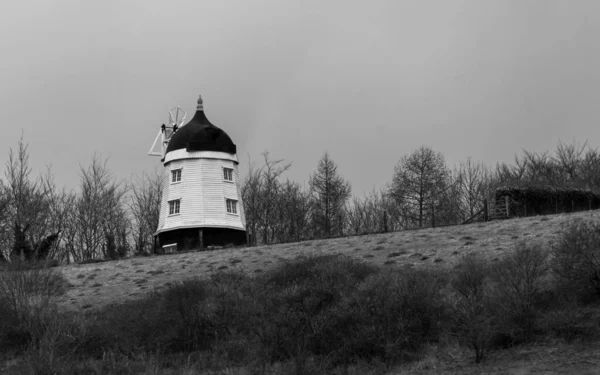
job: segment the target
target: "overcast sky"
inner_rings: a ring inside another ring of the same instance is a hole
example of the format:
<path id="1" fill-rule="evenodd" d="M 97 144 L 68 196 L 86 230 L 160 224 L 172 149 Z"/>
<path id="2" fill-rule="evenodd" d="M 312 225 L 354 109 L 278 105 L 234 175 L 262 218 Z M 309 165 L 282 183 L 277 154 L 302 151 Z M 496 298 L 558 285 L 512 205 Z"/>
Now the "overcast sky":
<path id="1" fill-rule="evenodd" d="M 30 145 L 31 164 L 36 172 L 51 163 L 59 186 L 77 187 L 79 164 L 88 165 L 94 152 L 110 158 L 109 167 L 119 179 L 160 166 L 160 159 L 146 154 L 170 107 L 179 105 L 192 116 L 199 93 L 203 95 L 207 117 L 230 135 L 237 145 L 241 173 L 248 171 L 248 155 L 258 162 L 262 151 L 294 163 L 286 177 L 305 183 L 324 152 L 328 151 L 357 195 L 389 182 L 398 159 L 424 144 L 444 154 L 450 166 L 471 156 L 488 164 L 512 160 L 521 150 L 542 151 L 553 149 L 559 140 L 585 142 L 600 147 L 600 0 L 454 0 L 370 1 L 282 0 L 104 1 L 21 0 L 0 2 L 0 104 L 1 116 L 0 161 L 5 162 L 9 147 L 15 147 L 22 131 Z"/>

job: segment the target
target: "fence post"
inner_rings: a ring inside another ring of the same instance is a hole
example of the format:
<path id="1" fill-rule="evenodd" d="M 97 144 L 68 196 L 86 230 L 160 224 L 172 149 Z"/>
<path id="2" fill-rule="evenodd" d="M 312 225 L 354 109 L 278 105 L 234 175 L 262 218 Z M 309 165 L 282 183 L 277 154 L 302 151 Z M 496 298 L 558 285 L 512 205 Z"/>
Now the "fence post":
<path id="1" fill-rule="evenodd" d="M 431 206 L 432 214 L 432 227 L 435 227 L 435 216 L 434 205 L 432 202 Z"/>
<path id="2" fill-rule="evenodd" d="M 384 212 L 383 219 L 384 233 L 387 233 L 388 231 L 387 215 L 387 211 L 385 209 Z"/>
<path id="3" fill-rule="evenodd" d="M 485 198 L 483 202 L 484 208 L 484 221 L 487 222 L 488 220 L 488 200 L 486 199 Z"/>
<path id="4" fill-rule="evenodd" d="M 199 251 L 200 251 L 204 250 L 203 235 L 203 229 L 199 229 Z"/>
<path id="5" fill-rule="evenodd" d="M 505 196 L 506 215 L 508 219 L 509 217 L 510 219 L 510 213 L 509 196 Z"/>

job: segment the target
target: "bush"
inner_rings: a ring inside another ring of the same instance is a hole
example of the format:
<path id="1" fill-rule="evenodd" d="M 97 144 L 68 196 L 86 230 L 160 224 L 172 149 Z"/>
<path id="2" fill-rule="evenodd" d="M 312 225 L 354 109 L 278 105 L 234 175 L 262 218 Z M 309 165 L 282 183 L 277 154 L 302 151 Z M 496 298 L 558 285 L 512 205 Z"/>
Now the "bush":
<path id="1" fill-rule="evenodd" d="M 351 318 L 346 309 L 339 307 L 347 295 L 355 291 L 357 285 L 369 275 L 375 273 L 375 268 L 345 256 L 337 255 L 329 255 L 317 257 L 302 257 L 282 265 L 256 278 L 256 302 L 253 306 L 252 324 L 254 333 L 261 344 L 261 354 L 263 363 L 296 358 L 298 362 L 297 366 L 301 369 L 308 355 L 327 356 L 339 349 L 339 336 L 333 336 L 341 324 Z"/>
<path id="2" fill-rule="evenodd" d="M 160 308 L 162 316 L 170 316 L 175 318 L 169 330 L 173 330 L 174 335 L 165 343 L 170 352 L 190 352 L 209 349 L 221 331 L 216 321 L 214 314 L 215 305 L 211 303 L 211 291 L 204 280 L 186 280 L 175 285 L 166 290 L 162 297 Z"/>
<path id="3" fill-rule="evenodd" d="M 536 306 L 542 295 L 544 282 L 549 270 L 548 259 L 548 254 L 539 244 L 531 245 L 519 243 L 514 252 L 505 256 L 500 262 L 496 263 L 492 274 L 496 282 L 494 291 L 497 305 L 501 310 L 501 325 L 499 329 L 513 344 L 530 339 L 534 332 L 539 313 Z"/>
<path id="4" fill-rule="evenodd" d="M 454 274 L 451 282 L 453 293 L 449 296 L 453 311 L 452 317 L 453 323 L 453 332 L 462 343 L 472 347 L 475 352 L 475 362 L 479 363 L 483 360 L 485 352 L 490 345 L 498 330 L 498 320 L 496 306 L 490 285 L 488 276 L 491 268 L 487 262 L 477 254 L 472 253 L 464 257 L 459 264 Z"/>
<path id="5" fill-rule="evenodd" d="M 588 303 L 600 298 L 600 223 L 576 222 L 569 225 L 562 233 L 553 249 L 553 268 L 560 287 L 566 292 L 575 295 L 580 302 Z"/>
<path id="6" fill-rule="evenodd" d="M 8 314 L 2 320 L 14 318 L 21 324 L 26 324 L 32 312 L 44 310 L 53 304 L 60 295 L 64 294 L 66 281 L 62 274 L 54 270 L 36 265 L 14 262 L 8 270 L 0 272 L 0 305 L 3 306 L 2 310 L 3 314 Z"/>
<path id="7" fill-rule="evenodd" d="M 44 311 L 36 320 L 36 325 L 32 331 L 32 339 L 27 347 L 25 354 L 26 362 L 31 374 L 61 374 L 66 372 L 68 366 L 65 359 L 71 355 L 81 333 L 81 328 L 86 324 L 77 317 L 72 314 L 61 313 L 58 309 L 56 305 Z"/>
<path id="8" fill-rule="evenodd" d="M 408 360 L 416 358 L 426 342 L 437 341 L 441 329 L 444 307 L 442 299 L 443 289 L 447 282 L 445 273 L 435 273 L 419 270 L 407 270 L 402 272 L 396 271 L 384 272 L 371 276 L 360 285 L 357 291 L 350 296 L 347 305 L 340 306 L 337 322 L 327 334 L 334 337 L 339 337 L 339 344 L 329 349 L 341 359 L 346 358 L 353 360 L 364 359 L 372 360 L 379 359 L 389 365 L 400 360 Z"/>
<path id="9" fill-rule="evenodd" d="M 117 248 L 117 254 L 119 258 L 125 258 L 129 252 L 129 250 L 127 246 L 119 245 Z"/>
<path id="10" fill-rule="evenodd" d="M 57 354 L 62 350 L 64 340 L 62 335 L 63 325 L 55 300 L 64 293 L 66 281 L 62 274 L 50 268 L 45 268 L 39 263 L 31 264 L 15 261 L 9 265 L 8 269 L 0 272 L 0 352 L 13 351 L 26 356 L 31 370 L 35 373 L 43 373 L 37 370 L 38 364 L 46 371 L 60 367 Z"/>
<path id="11" fill-rule="evenodd" d="M 218 273 L 205 280 L 190 280 L 174 285 L 163 292 L 149 295 L 145 299 L 107 307 L 101 311 L 88 313 L 89 328 L 80 334 L 75 355 L 84 358 L 102 358 L 105 352 L 134 357 L 139 352 L 160 356 L 188 353 L 204 353 L 202 367 L 209 368 L 236 365 L 264 369 L 276 363 L 289 363 L 297 373 L 305 373 L 317 368 L 330 369 L 363 361 L 393 363 L 398 360 L 415 358 L 425 343 L 437 340 L 442 324 L 443 307 L 442 292 L 447 282 L 446 273 L 436 274 L 424 271 L 384 272 L 346 256 L 326 256 L 315 258 L 299 258 L 254 278 L 231 272 Z"/>
<path id="12" fill-rule="evenodd" d="M 285 287 L 311 281 L 318 280 L 327 281 L 331 283 L 342 282 L 354 282 L 359 281 L 376 272 L 375 268 L 362 262 L 357 261 L 350 257 L 339 255 L 323 255 L 325 256 L 299 257 L 293 261 L 289 261 L 271 270 L 262 277 L 258 278 L 265 284 L 271 286 Z"/>
<path id="13" fill-rule="evenodd" d="M 587 341 L 600 339 L 600 315 L 597 309 L 593 309 L 578 306 L 573 304 L 567 304 L 544 314 L 540 323 L 544 328 L 545 331 L 559 337 L 564 339 L 568 342 L 575 340 L 582 340 Z"/>
<path id="14" fill-rule="evenodd" d="M 90 326 L 78 350 L 79 355 L 95 358 L 101 357 L 105 350 L 132 356 L 141 349 L 145 352 L 158 354 L 181 353 L 190 353 L 212 349 L 219 340 L 226 340 L 229 335 L 227 326 L 224 322 L 222 310 L 227 309 L 220 303 L 229 303 L 225 298 L 221 302 L 215 298 L 216 291 L 210 281 L 191 279 L 178 283 L 159 293 L 151 293 L 142 299 L 109 306 L 98 312 L 89 312 Z"/>

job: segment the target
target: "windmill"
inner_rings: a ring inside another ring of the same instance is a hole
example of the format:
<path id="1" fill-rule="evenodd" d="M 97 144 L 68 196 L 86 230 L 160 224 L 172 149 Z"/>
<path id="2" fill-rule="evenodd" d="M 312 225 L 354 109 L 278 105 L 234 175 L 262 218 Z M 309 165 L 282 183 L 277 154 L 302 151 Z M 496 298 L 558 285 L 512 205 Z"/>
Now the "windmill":
<path id="1" fill-rule="evenodd" d="M 227 133 L 210 122 L 206 116 L 202 98 L 198 98 L 195 114 L 186 123 L 186 113 L 178 107 L 169 110 L 169 125 L 162 125 L 148 154 L 160 156 L 164 169 L 159 219 L 155 237 L 155 248 L 162 248 L 165 252 L 182 249 L 191 250 L 214 246 L 224 246 L 228 244 L 240 245 L 248 243 L 242 199 L 239 183 L 237 148 Z"/>
<path id="2" fill-rule="evenodd" d="M 187 115 L 187 113 L 178 106 L 169 110 L 169 125 L 162 124 L 160 129 L 147 155 L 156 156 L 161 156 L 161 160 L 163 160 L 165 156 L 168 143 L 172 136 L 185 122 Z M 160 140 L 160 150 L 156 150 L 158 141 Z"/>

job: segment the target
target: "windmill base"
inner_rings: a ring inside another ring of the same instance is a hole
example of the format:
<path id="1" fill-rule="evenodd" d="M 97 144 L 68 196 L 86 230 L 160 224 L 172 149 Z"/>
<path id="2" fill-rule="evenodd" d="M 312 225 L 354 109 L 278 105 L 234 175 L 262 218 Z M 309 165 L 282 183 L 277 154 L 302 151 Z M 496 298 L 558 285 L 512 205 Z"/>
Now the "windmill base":
<path id="1" fill-rule="evenodd" d="M 157 249 L 162 249 L 162 245 L 177 244 L 177 251 L 187 250 L 185 251 L 193 250 L 204 249 L 210 246 L 241 246 L 247 244 L 246 231 L 226 228 L 187 228 L 163 232 L 158 234 Z"/>

